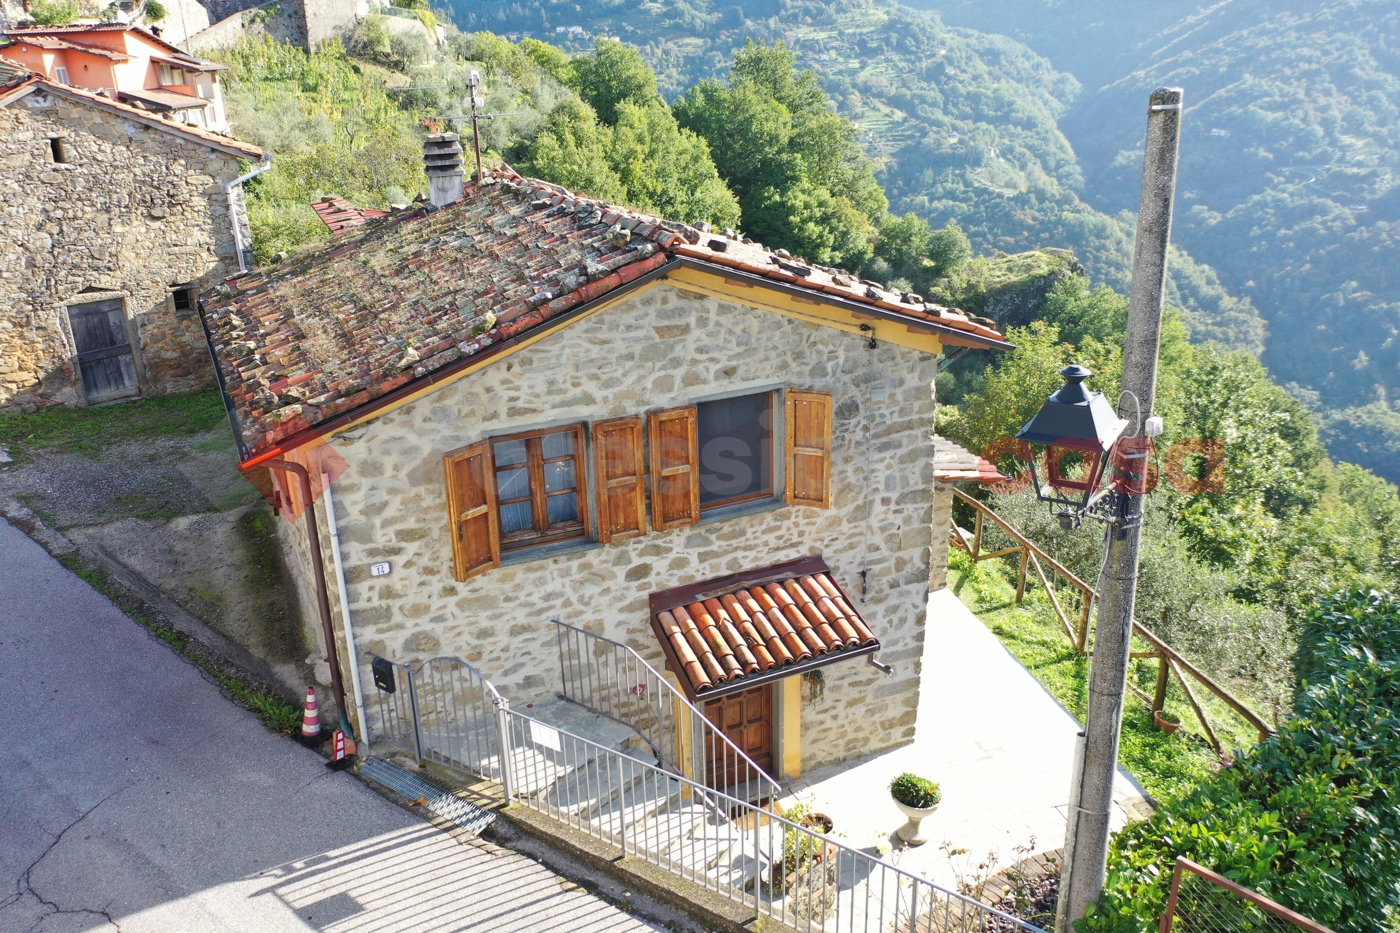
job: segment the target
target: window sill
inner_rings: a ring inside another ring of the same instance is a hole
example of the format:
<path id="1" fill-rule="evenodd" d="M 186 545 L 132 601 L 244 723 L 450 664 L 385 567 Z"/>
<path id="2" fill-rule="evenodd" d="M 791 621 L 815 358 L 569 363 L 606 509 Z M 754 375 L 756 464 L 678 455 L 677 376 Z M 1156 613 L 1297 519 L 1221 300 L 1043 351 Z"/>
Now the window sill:
<path id="1" fill-rule="evenodd" d="M 576 539 L 502 552 L 500 562 L 503 567 L 569 555 L 604 547 L 600 542 L 592 539 Z"/>
<path id="2" fill-rule="evenodd" d="M 718 508 L 707 511 L 703 511 L 696 525 L 706 525 L 712 523 L 724 521 L 743 516 L 771 511 L 786 507 L 787 503 L 783 499 L 775 497 L 761 499 Z"/>

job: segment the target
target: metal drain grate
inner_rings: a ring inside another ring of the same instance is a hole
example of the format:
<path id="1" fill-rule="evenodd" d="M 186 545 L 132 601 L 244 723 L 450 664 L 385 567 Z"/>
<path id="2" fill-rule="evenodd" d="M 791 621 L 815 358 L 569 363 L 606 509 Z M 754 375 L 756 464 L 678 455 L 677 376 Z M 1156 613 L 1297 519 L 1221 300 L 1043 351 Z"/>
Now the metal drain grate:
<path id="1" fill-rule="evenodd" d="M 371 779 L 410 800 L 421 798 L 428 800 L 426 807 L 441 818 L 451 821 L 474 835 L 478 835 L 495 820 L 495 814 L 445 791 L 436 785 L 393 764 L 377 757 L 371 757 L 365 761 L 359 771 L 360 776 Z"/>

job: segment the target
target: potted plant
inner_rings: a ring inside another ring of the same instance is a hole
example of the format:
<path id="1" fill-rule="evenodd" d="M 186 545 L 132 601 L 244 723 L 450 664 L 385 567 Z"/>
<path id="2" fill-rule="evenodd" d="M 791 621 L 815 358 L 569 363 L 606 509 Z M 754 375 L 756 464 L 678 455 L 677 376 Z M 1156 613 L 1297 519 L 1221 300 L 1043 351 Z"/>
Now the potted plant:
<path id="1" fill-rule="evenodd" d="M 1169 718 L 1167 714 L 1161 710 L 1154 710 L 1153 715 L 1154 723 L 1158 729 L 1170 735 L 1176 732 L 1180 727 L 1178 723 Z"/>
<path id="2" fill-rule="evenodd" d="M 895 777 L 890 783 L 890 793 L 895 803 L 908 819 L 896 832 L 896 837 L 907 845 L 916 846 L 924 843 L 928 840 L 920 831 L 920 822 L 936 810 L 941 800 L 941 791 L 938 783 L 906 771 Z"/>

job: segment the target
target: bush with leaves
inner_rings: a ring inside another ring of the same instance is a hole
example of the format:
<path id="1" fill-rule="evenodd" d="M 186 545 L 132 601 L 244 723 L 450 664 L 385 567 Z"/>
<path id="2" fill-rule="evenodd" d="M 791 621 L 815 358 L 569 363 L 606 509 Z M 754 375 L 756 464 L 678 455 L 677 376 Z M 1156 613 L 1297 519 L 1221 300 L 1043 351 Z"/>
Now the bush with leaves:
<path id="1" fill-rule="evenodd" d="M 81 12 L 77 0 L 36 0 L 25 18 L 30 25 L 66 25 L 75 22 Z"/>
<path id="2" fill-rule="evenodd" d="M 1184 855 L 1340 933 L 1374 933 L 1400 905 L 1400 647 L 1400 599 L 1390 593 L 1356 590 L 1321 599 L 1303 624 L 1297 657 L 1298 685 L 1293 717 L 1273 736 L 1197 790 L 1165 806 L 1149 820 L 1125 828 L 1113 841 L 1104 890 L 1087 917 L 1076 925 L 1079 933 L 1135 933 L 1154 927 L 1163 912 L 1175 859 Z"/>

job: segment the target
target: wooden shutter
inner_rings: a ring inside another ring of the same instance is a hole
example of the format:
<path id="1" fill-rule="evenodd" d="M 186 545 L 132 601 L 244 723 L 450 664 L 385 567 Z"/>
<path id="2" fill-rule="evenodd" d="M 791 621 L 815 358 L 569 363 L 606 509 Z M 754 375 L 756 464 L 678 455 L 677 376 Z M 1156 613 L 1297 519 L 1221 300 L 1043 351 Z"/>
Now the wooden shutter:
<path id="1" fill-rule="evenodd" d="M 789 390 L 786 394 L 786 443 L 787 449 L 786 472 L 786 501 L 790 504 L 830 509 L 831 502 L 830 481 L 830 458 L 832 442 L 832 398 L 829 393 L 801 390 Z"/>
<path id="2" fill-rule="evenodd" d="M 483 441 L 444 456 L 444 466 L 453 550 L 455 577 L 459 582 L 500 564 L 500 539 L 495 482 L 490 443 Z"/>
<path id="3" fill-rule="evenodd" d="M 643 440 L 643 422 L 640 416 L 629 416 L 595 423 L 593 427 L 596 477 L 598 486 L 598 540 L 603 543 L 639 536 L 646 534 Z"/>
<path id="4" fill-rule="evenodd" d="M 652 490 L 652 525 L 658 531 L 696 523 L 699 518 L 699 486 L 697 417 L 695 406 L 653 412 L 648 415 Z"/>

